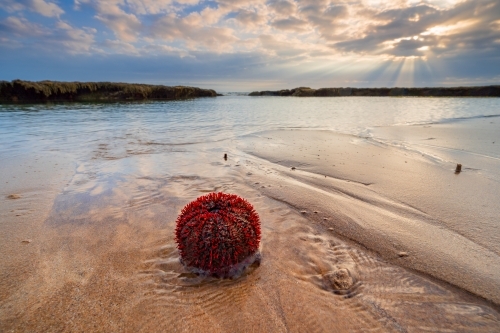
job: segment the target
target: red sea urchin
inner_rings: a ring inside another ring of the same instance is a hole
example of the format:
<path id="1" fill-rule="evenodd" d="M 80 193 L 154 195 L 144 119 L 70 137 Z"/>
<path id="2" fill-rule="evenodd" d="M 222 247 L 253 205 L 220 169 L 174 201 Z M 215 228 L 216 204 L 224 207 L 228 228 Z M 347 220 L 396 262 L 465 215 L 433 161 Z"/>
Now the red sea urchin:
<path id="1" fill-rule="evenodd" d="M 261 258 L 258 251 L 261 233 L 259 217 L 250 203 L 237 195 L 218 192 L 201 196 L 184 207 L 176 222 L 176 239 L 182 263 L 190 270 L 200 274 L 221 277 L 231 277 L 238 276 L 248 266 Z"/>

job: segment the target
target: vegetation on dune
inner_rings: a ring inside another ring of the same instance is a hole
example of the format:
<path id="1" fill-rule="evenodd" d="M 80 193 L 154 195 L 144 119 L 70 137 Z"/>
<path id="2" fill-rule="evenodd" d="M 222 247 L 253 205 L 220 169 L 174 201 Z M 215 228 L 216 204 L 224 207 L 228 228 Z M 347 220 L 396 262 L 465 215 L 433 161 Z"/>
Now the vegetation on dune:
<path id="1" fill-rule="evenodd" d="M 310 97 L 328 97 L 351 96 L 400 96 L 437 97 L 500 97 L 500 86 L 495 86 L 456 87 L 413 88 L 327 88 L 313 89 L 306 87 L 301 87 L 293 89 L 288 89 L 276 91 L 256 91 L 249 94 L 249 96 L 287 96 Z"/>
<path id="2" fill-rule="evenodd" d="M 132 100 L 171 100 L 201 97 L 213 97 L 217 95 L 214 90 L 193 87 L 179 86 L 169 87 L 171 86 L 104 82 L 70 82 L 42 81 L 36 82 L 17 80 L 11 82 L 5 81 L 0 81 L 0 102 L 36 102 L 59 101 L 109 101 Z"/>

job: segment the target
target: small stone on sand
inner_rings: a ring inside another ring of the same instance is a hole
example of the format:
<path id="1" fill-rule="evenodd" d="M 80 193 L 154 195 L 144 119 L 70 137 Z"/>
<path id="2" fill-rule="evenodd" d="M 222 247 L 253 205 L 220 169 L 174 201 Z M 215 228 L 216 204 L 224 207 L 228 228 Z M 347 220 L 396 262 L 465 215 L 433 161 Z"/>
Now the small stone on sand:
<path id="1" fill-rule="evenodd" d="M 20 199 L 21 197 L 20 195 L 16 194 L 10 194 L 12 195 L 8 195 L 7 198 L 10 199 Z"/>
<path id="2" fill-rule="evenodd" d="M 296 170 L 296 167 L 292 167 L 291 170 Z"/>
<path id="3" fill-rule="evenodd" d="M 307 211 L 303 210 L 302 212 L 301 210 L 301 214 L 307 214 Z"/>
<path id="4" fill-rule="evenodd" d="M 332 227 L 328 228 L 329 231 L 333 231 L 334 229 L 335 228 L 330 228 Z"/>
<path id="5" fill-rule="evenodd" d="M 21 242 L 27 244 L 31 243 L 33 241 L 30 239 L 24 239 L 26 240 L 22 240 Z"/>
<path id="6" fill-rule="evenodd" d="M 399 252 L 398 255 L 400 257 L 407 257 L 409 254 L 406 252 Z"/>

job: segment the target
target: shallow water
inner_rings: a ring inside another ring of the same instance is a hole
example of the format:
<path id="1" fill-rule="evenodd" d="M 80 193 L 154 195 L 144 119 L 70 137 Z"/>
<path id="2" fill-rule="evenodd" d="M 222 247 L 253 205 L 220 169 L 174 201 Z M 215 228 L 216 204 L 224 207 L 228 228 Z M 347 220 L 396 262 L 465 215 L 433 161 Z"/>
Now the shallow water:
<path id="1" fill-rule="evenodd" d="M 176 151 L 189 149 L 189 144 L 211 142 L 230 142 L 245 135 L 266 130 L 285 129 L 306 129 L 325 130 L 372 138 L 386 144 L 395 145 L 400 148 L 417 150 L 444 161 L 456 160 L 449 154 L 459 150 L 469 152 L 472 157 L 478 154 L 487 158 L 500 158 L 498 132 L 483 133 L 490 123 L 500 123 L 500 99 L 494 98 L 391 98 L 367 97 L 310 98 L 226 96 L 183 101 L 140 103 L 80 104 L 76 103 L 45 105 L 0 105 L 0 157 L 6 159 L 24 154 L 35 154 L 45 151 L 59 151 L 70 154 L 77 160 L 86 161 L 90 158 L 120 158 L 137 154 L 148 154 L 163 151 Z M 469 131 L 468 135 L 451 137 L 445 142 L 439 142 L 431 133 L 413 137 L 403 135 L 405 126 L 399 126 L 399 132 L 383 130 L 388 127 L 416 124 L 455 128 L 462 127 Z M 477 140 L 476 135 L 482 135 L 484 140 Z"/>
<path id="2" fill-rule="evenodd" d="M 390 98 L 368 97 L 308 98 L 228 96 L 224 97 L 168 102 L 102 104 L 9 105 L 0 105 L 0 152 L 40 150 L 49 147 L 73 151 L 76 145 L 81 149 L 92 148 L 91 143 L 101 140 L 112 140 L 121 145 L 134 144 L 170 144 L 174 145 L 234 139 L 239 136 L 265 130 L 293 128 L 329 130 L 356 135 L 366 134 L 370 127 L 443 122 L 451 122 L 456 119 L 480 118 L 487 116 L 500 116 L 500 100 L 496 98 Z"/>
<path id="3" fill-rule="evenodd" d="M 360 331 L 419 332 L 423 331 L 490 332 L 500 329 L 500 315 L 495 305 L 426 274 L 406 269 L 418 253 L 388 258 L 343 232 L 342 225 L 362 234 L 350 212 L 363 217 L 364 210 L 397 212 L 413 225 L 420 221 L 411 217 L 432 215 L 434 211 L 420 212 L 410 206 L 412 200 L 398 196 L 391 201 L 382 184 L 370 184 L 370 179 L 351 184 L 352 179 L 333 178 L 333 184 L 318 182 L 323 176 L 311 161 L 312 156 L 296 158 L 304 165 L 298 167 L 311 175 L 290 176 L 281 167 L 289 162 L 255 157 L 244 147 L 249 137 L 256 137 L 259 145 L 282 147 L 259 132 L 279 129 L 325 129 L 354 135 L 349 139 L 359 147 L 368 144 L 381 145 L 397 155 L 416 161 L 432 169 L 446 170 L 454 161 L 447 148 L 460 149 L 463 141 L 469 151 L 494 161 L 499 152 L 494 148 L 484 149 L 484 143 L 499 133 L 483 131 L 499 118 L 483 116 L 500 115 L 500 99 L 342 98 L 255 98 L 232 96 L 221 98 L 159 103 L 101 104 L 72 104 L 48 106 L 2 106 L 0 112 L 0 158 L 9 162 L 1 166 L 2 203 L 0 247 L 3 271 L 0 287 L 0 329 L 18 331 L 191 331 Z M 197 197 L 213 190 L 240 194 L 253 203 L 262 220 L 262 263 L 237 280 L 204 279 L 188 273 L 179 262 L 173 238 L 175 219 L 184 205 Z M 470 159 L 476 166 L 462 175 L 497 182 L 497 165 Z M 329 278 L 338 269 L 348 269 L 354 285 L 338 291 Z M 449 128 L 484 134 L 473 144 L 457 131 L 445 132 Z M 436 138 L 432 149 L 420 143 L 430 135 Z M 397 251 L 406 251 L 393 237 L 389 238 Z M 350 171 L 346 168 L 324 169 L 332 174 Z M 323 204 L 324 198 L 333 194 L 341 199 Z M 2 199 L 13 193 L 20 193 L 20 200 Z M 437 226 L 454 232 L 455 228 L 441 224 Z M 481 232 L 474 232 L 466 237 L 473 240 Z M 367 202 L 365 191 L 375 191 Z M 226 151 L 230 155 L 227 162 L 222 157 Z M 456 118 L 472 118 L 468 120 L 449 121 Z M 348 200 L 360 203 L 352 207 Z"/>

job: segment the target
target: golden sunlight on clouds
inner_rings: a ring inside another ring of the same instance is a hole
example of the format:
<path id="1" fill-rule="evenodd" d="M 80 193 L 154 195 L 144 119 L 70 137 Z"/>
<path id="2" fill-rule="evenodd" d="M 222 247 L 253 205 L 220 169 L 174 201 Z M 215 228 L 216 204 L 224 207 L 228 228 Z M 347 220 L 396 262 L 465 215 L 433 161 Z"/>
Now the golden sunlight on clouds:
<path id="1" fill-rule="evenodd" d="M 484 30 L 484 25 L 489 24 L 492 31 L 499 31 L 498 17 L 491 21 L 491 13 L 498 9 L 499 5 L 482 1 L 430 0 L 425 2 L 410 0 L 364 0 L 348 3 L 325 0 L 318 1 L 308 0 L 215 0 L 209 4 L 198 0 L 75 0 L 75 7 L 78 11 L 85 6 L 95 11 L 94 19 L 99 21 L 114 34 L 114 40 L 106 36 L 106 42 L 93 46 L 105 53 L 115 50 L 133 55 L 150 54 L 152 49 L 162 52 L 183 49 L 187 52 L 208 52 L 231 54 L 252 52 L 289 61 L 303 61 L 314 58 L 338 59 L 350 55 L 365 56 L 370 55 L 382 58 L 421 57 L 424 51 L 439 49 L 443 53 L 449 46 L 466 47 L 474 43 L 454 43 L 448 36 L 463 34 L 472 29 Z M 11 0 L 6 0 L 4 7 L 13 13 L 21 8 Z M 54 4 L 37 0 L 52 8 Z"/>
<path id="2" fill-rule="evenodd" d="M 376 71 L 376 77 L 385 75 L 393 81 L 413 82 L 411 71 L 435 59 L 445 59 L 460 56 L 467 57 L 480 51 L 491 57 L 500 53 L 500 0 L 365 0 L 353 1 L 311 0 L 159 0 L 75 0 L 73 11 L 79 18 L 72 21 L 71 12 L 65 12 L 54 0 L 38 0 L 28 1 L 0 0 L 0 9 L 5 11 L 5 18 L 0 19 L 1 46 L 49 49 L 50 45 L 70 54 L 126 55 L 139 58 L 166 57 L 203 60 L 208 57 L 223 56 L 238 59 L 252 59 L 253 64 L 263 64 L 263 68 L 292 68 L 298 76 L 305 69 L 323 75 L 330 73 L 358 72 L 358 69 Z M 44 20 L 32 21 L 23 12 L 28 11 L 45 16 Z M 83 20 L 77 15 L 88 15 L 92 15 L 84 25 L 76 25 Z"/>
<path id="3" fill-rule="evenodd" d="M 445 36 L 459 33 L 465 31 L 480 22 L 478 19 L 469 19 L 467 20 L 460 21 L 453 24 L 445 25 L 438 25 L 428 29 L 424 32 L 420 34 L 424 36 L 428 35 Z"/>

